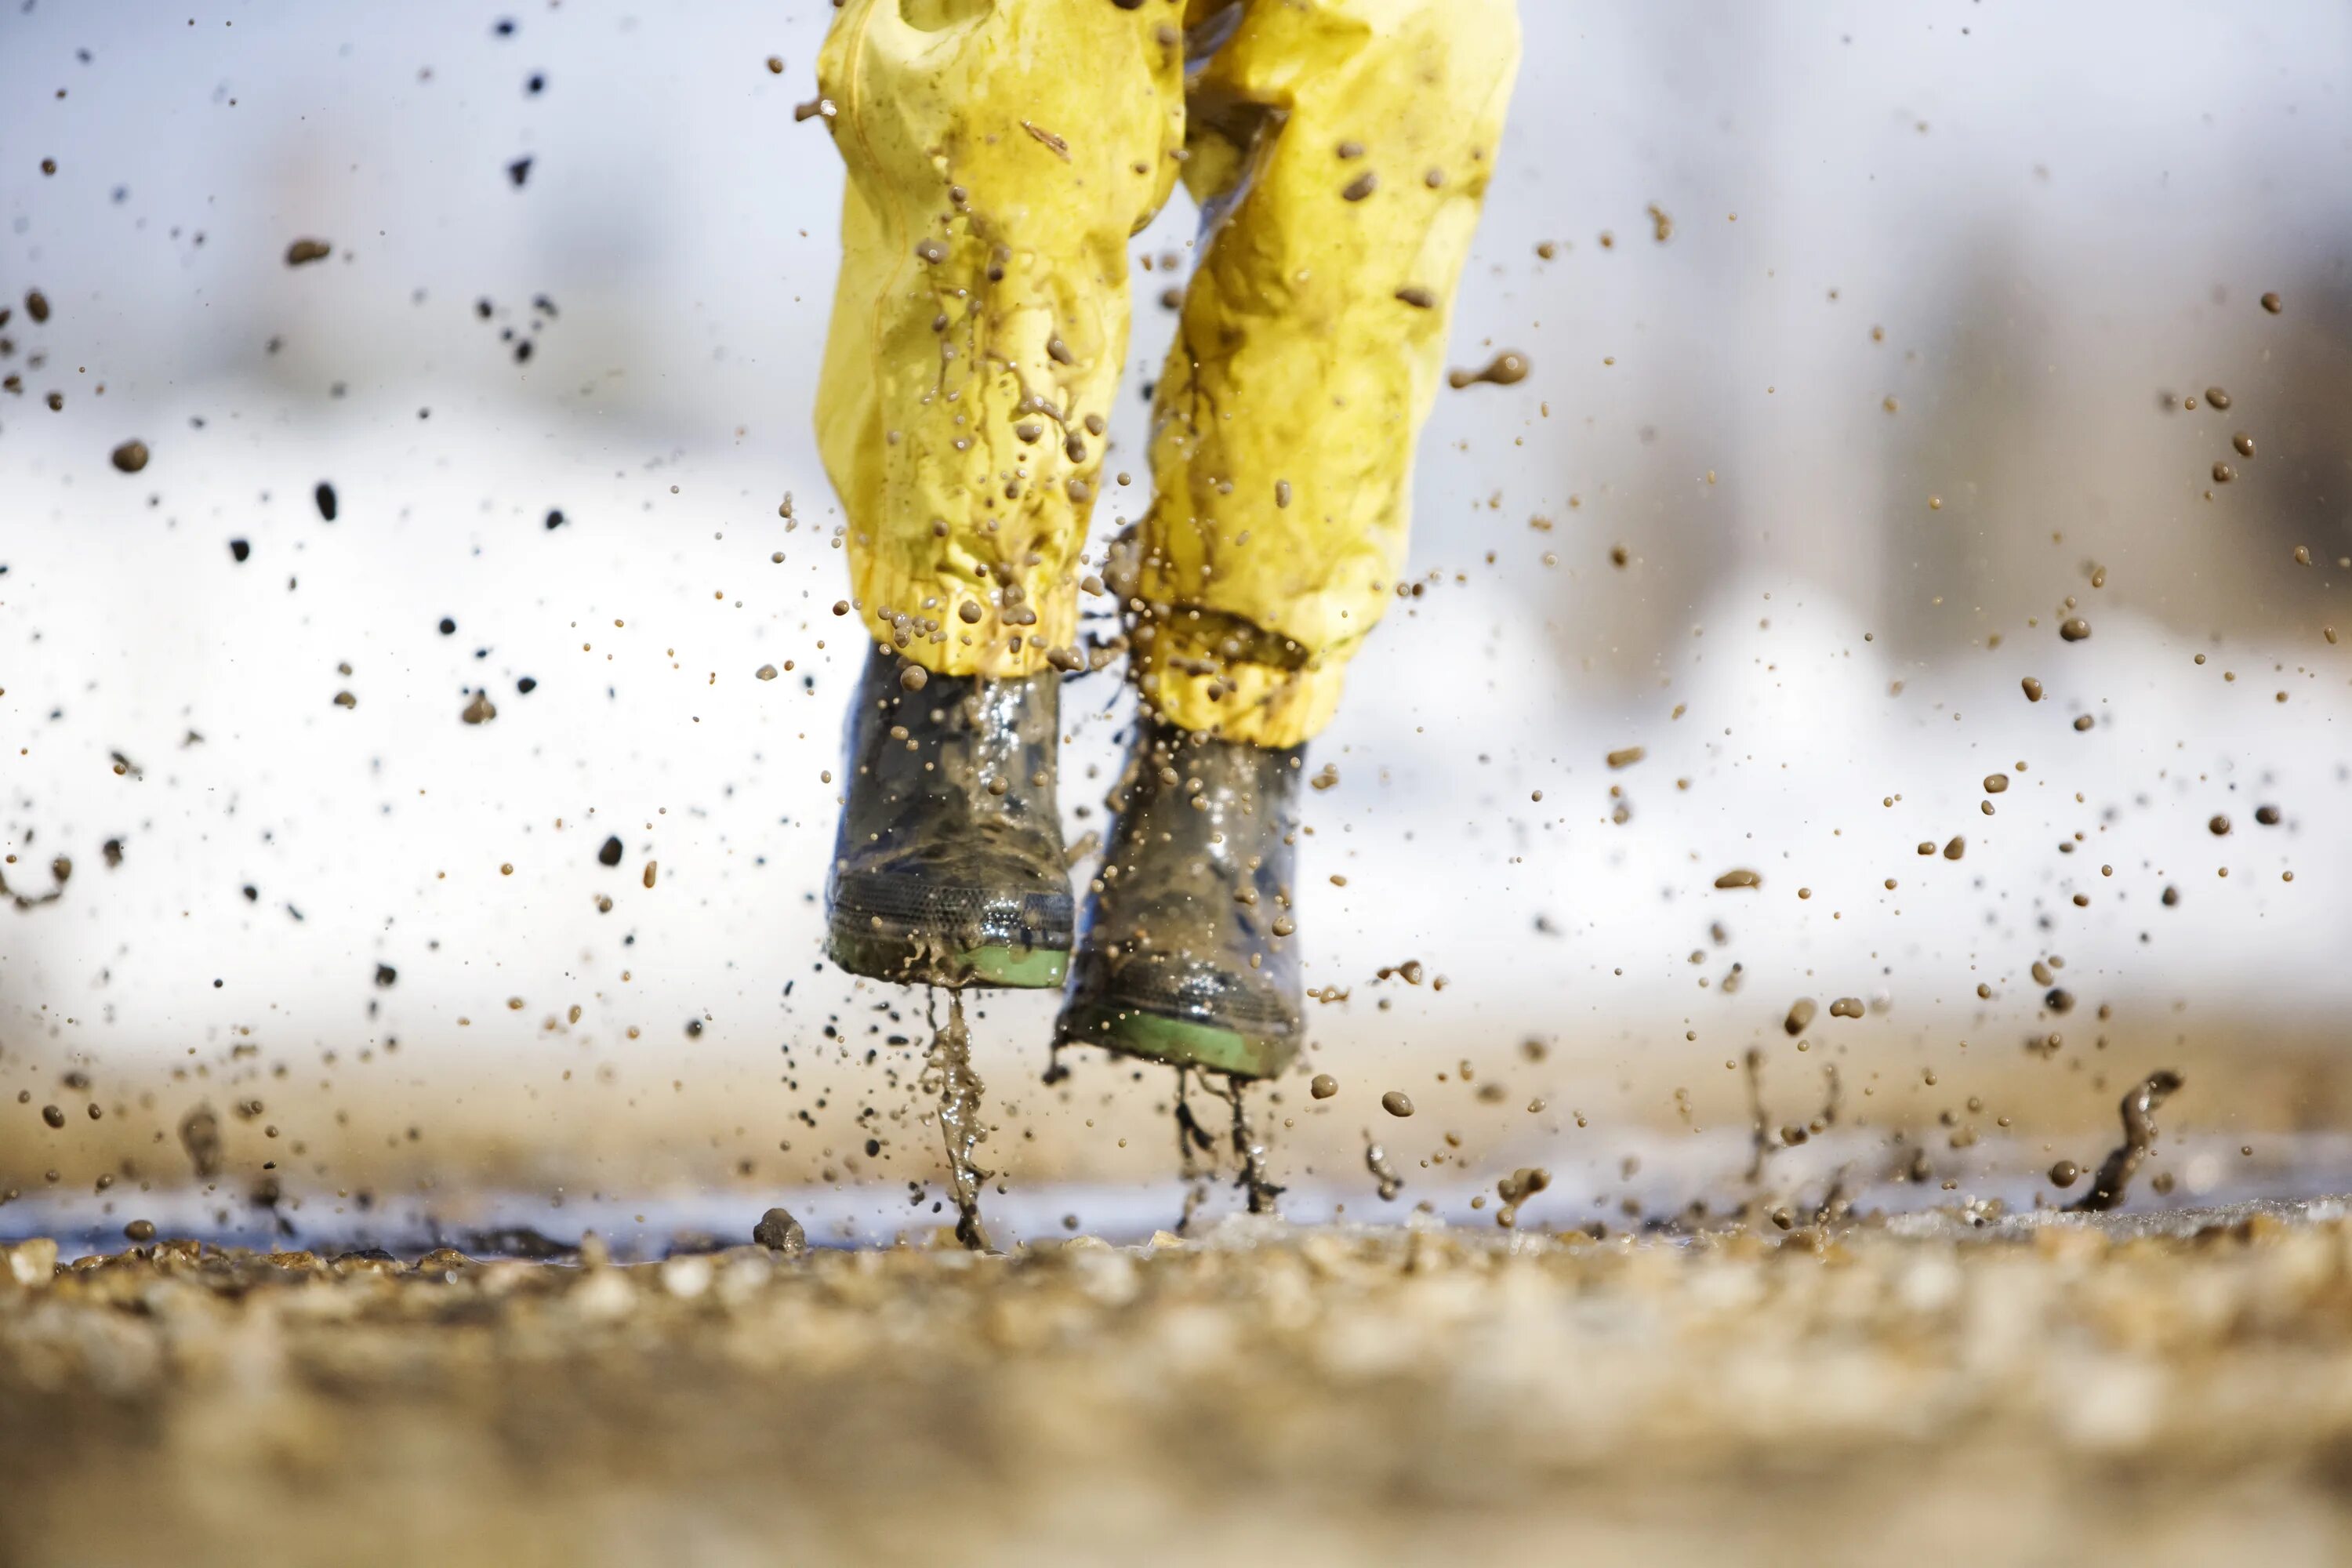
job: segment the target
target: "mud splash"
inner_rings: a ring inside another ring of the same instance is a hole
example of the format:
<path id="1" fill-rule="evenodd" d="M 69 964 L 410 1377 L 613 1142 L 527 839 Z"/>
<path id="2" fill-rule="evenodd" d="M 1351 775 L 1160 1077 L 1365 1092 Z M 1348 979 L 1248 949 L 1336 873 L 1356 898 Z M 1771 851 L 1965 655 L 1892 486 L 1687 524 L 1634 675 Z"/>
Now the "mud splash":
<path id="1" fill-rule="evenodd" d="M 966 1247 L 979 1252 L 992 1249 L 980 1213 L 980 1190 L 992 1173 L 979 1166 L 976 1151 L 987 1134 L 981 1117 L 986 1087 L 972 1066 L 960 990 L 950 988 L 948 1022 L 941 1027 L 937 1016 L 937 991 L 931 992 L 927 1015 L 935 1033 L 920 1080 L 921 1091 L 937 1099 L 939 1122 L 943 1135 L 952 1195 L 957 1210 L 956 1237 Z"/>
<path id="2" fill-rule="evenodd" d="M 2110 1152 L 2097 1172 L 2091 1190 L 2067 1208 L 2069 1212 L 2092 1213 L 2110 1211 L 2123 1202 L 2135 1172 L 2154 1147 L 2158 1132 L 2153 1113 L 2183 1085 L 2182 1076 L 2166 1068 L 2151 1074 L 2124 1097 L 2119 1107 L 2126 1141 Z"/>

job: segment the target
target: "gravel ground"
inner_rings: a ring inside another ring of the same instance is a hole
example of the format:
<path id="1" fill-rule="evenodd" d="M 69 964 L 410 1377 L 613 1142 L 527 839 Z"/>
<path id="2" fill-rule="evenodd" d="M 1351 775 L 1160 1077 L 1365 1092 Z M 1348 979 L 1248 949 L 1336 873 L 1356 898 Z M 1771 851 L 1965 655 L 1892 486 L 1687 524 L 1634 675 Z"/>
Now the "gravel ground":
<path id="1" fill-rule="evenodd" d="M 1595 1237 L 1447 1227 L 1352 1228 L 1233 1218 L 1201 1237 L 1118 1248 L 1087 1237 L 981 1258 L 943 1247 L 795 1253 L 745 1247 L 635 1266 L 465 1258 L 258 1253 L 171 1240 L 64 1264 L 38 1239 L 0 1252 L 0 1563 L 1172 1562 L 1277 1553 L 1290 1563 L 1642 1561 L 2339 1562 L 2352 1546 L 2352 1224 L 2333 1200 L 2102 1219 L 2038 1214 L 1974 1224 L 1960 1211 L 1809 1226 Z"/>

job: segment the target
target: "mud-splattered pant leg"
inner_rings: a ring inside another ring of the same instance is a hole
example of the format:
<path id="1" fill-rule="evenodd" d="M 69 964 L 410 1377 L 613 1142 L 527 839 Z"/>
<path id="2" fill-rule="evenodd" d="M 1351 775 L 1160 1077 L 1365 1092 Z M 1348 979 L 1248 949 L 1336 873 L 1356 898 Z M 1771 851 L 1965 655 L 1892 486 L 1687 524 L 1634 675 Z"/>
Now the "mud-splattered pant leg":
<path id="1" fill-rule="evenodd" d="M 1519 45 L 1514 0 L 1247 0 L 1225 8 L 1195 3 L 1203 43 L 1231 28 L 1192 74 L 1187 184 L 1203 203 L 1207 237 L 1156 398 L 1151 458 L 1156 500 L 1135 541 L 1139 557 L 1118 582 L 1142 603 L 1131 666 L 1149 700 L 1175 724 L 1277 748 L 1297 743 L 1321 729 L 1337 707 L 1346 661 L 1378 619 L 1405 563 L 1413 447 L 1438 385 L 1451 304 L 1492 170 Z"/>
<path id="2" fill-rule="evenodd" d="M 848 172 L 842 262 L 818 403 L 820 449 L 843 505 L 855 603 L 869 633 L 934 672 L 1011 678 L 1068 660 L 1076 637 L 1078 565 L 1129 333 L 1129 237 L 1158 210 L 1173 184 L 1182 133 L 1181 16 L 1163 0 L 846 0 L 821 53 L 818 79 Z"/>

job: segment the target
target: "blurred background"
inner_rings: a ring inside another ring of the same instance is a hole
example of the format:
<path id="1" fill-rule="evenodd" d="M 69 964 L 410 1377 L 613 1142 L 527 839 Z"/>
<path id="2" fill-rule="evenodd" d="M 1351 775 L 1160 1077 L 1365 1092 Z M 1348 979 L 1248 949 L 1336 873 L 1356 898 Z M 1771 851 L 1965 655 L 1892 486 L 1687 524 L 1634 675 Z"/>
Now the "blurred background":
<path id="1" fill-rule="evenodd" d="M 1554 1174 L 1524 1224 L 1621 1223 L 1741 1196 L 1755 1050 L 1766 1128 L 1825 1126 L 1764 1173 L 1768 1188 L 1910 1177 L 1924 1200 L 2050 1201 L 2053 1158 L 2096 1162 L 2130 1082 L 2177 1068 L 2155 1204 L 2336 1182 L 2351 1122 L 2336 1023 L 2352 999 L 2347 798 L 2352 406 L 2352 13 L 2326 5 L 1527 5 L 1525 68 L 1454 335 L 1452 363 L 1527 353 L 1526 381 L 1443 393 L 1420 449 L 1413 584 L 1355 668 L 1343 717 L 1316 748 L 1302 927 L 1324 1103 L 1280 1084 L 1268 1115 L 1293 1214 L 1453 1213 L 1517 1165 Z M 841 708 L 862 653 L 826 613 L 845 583 L 810 427 L 842 176 L 822 121 L 794 122 L 831 9 L 822 3 L 11 4 L 0 45 L 0 1232 L 163 1221 L 350 1236 L 467 1222 L 730 1234 L 786 1199 L 822 1239 L 881 1239 L 938 1223 L 940 1141 L 918 1087 L 927 999 L 852 982 L 818 960 Z M 974 1028 L 1009 1233 L 1170 1224 L 1178 1206 L 1170 1077 L 1080 1055 L 1045 1084 L 1051 997 L 986 998 Z M 1112 439 L 1133 464 L 1198 216 L 1181 198 L 1138 240 L 1132 384 Z M 1073 685 L 1063 793 L 1073 837 L 1095 825 L 1124 709 L 1108 673 Z M 1368 1139 L 1406 1180 L 1393 1203 L 1374 1196 Z M 1143 504 L 1132 489 L 1104 498 L 1100 535 Z"/>

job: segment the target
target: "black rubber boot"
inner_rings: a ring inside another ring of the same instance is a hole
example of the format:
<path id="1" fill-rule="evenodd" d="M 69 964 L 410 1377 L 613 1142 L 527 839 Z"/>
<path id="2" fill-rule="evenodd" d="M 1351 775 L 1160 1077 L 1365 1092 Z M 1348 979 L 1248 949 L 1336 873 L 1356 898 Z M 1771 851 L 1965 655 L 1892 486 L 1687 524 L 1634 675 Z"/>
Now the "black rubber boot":
<path id="1" fill-rule="evenodd" d="M 1073 914 L 1055 791 L 1059 674 L 997 680 L 926 674 L 877 648 L 871 653 L 846 724 L 847 788 L 827 891 L 829 956 L 850 973 L 906 984 L 1050 988 L 1063 984 L 1072 943 Z"/>
<path id="2" fill-rule="evenodd" d="M 1117 815 L 1109 847 L 1087 904 L 1084 935 L 1056 1033 L 1061 1043 L 1102 1046 L 1129 1055 L 1258 1079 L 1278 1074 L 1294 1059 L 1303 1037 L 1300 976 L 1290 907 L 1303 747 L 1276 751 L 1207 737 L 1139 719 L 1137 738 L 1111 804 Z"/>

